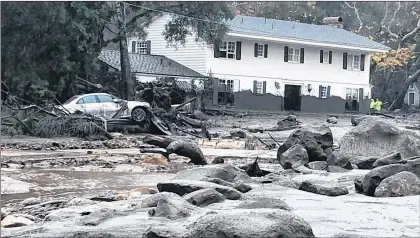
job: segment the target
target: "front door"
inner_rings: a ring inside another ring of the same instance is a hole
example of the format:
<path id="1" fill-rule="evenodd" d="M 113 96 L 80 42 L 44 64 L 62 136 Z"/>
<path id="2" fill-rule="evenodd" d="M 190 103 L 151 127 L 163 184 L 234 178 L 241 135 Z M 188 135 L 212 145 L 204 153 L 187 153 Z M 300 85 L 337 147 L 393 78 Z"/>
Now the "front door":
<path id="1" fill-rule="evenodd" d="M 409 93 L 409 105 L 414 105 L 414 93 Z"/>
<path id="2" fill-rule="evenodd" d="M 289 111 L 300 111 L 301 109 L 301 86 L 299 85 L 285 85 L 284 98 L 284 110 Z"/>

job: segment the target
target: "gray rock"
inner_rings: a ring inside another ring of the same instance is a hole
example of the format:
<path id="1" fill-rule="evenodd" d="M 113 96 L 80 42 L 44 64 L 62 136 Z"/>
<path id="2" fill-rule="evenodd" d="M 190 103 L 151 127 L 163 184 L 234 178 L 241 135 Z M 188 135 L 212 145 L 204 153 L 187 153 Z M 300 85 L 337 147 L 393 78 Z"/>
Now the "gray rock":
<path id="1" fill-rule="evenodd" d="M 37 204 L 41 203 L 41 199 L 40 198 L 32 197 L 33 198 L 28 198 L 22 201 L 21 204 L 24 206 L 28 206 Z"/>
<path id="2" fill-rule="evenodd" d="M 216 157 L 212 162 L 212 164 L 224 164 L 224 159 L 219 157 Z"/>
<path id="3" fill-rule="evenodd" d="M 366 156 L 364 157 L 372 156 L 379 157 L 384 156 L 395 151 L 400 153 L 402 158 L 406 158 L 419 155 L 420 153 L 420 136 L 415 132 L 400 129 L 386 121 L 373 119 L 364 120 L 357 126 L 345 134 L 340 141 L 340 153 L 345 156 L 351 157 L 358 156 Z"/>
<path id="4" fill-rule="evenodd" d="M 310 162 L 308 165 L 309 168 L 315 170 L 326 170 L 327 164 L 327 162 L 323 161 L 313 161 L 315 162 Z"/>
<path id="5" fill-rule="evenodd" d="M 204 155 L 201 150 L 198 146 L 197 144 L 182 140 L 177 140 L 172 142 L 168 145 L 166 149 L 169 154 L 175 153 L 176 154 L 190 158 L 192 163 L 198 165 L 205 165 L 208 163 L 205 159 Z"/>
<path id="6" fill-rule="evenodd" d="M 356 126 L 366 119 L 371 118 L 373 117 L 370 116 L 352 116 L 351 119 L 351 124 L 354 126 Z"/>
<path id="7" fill-rule="evenodd" d="M 349 159 L 349 162 L 352 164 L 356 165 L 358 169 L 367 169 L 371 170 L 373 165 L 378 158 L 376 157 L 371 157 L 373 156 L 367 157 L 357 156 Z"/>
<path id="8" fill-rule="evenodd" d="M 247 200 L 236 207 L 236 208 L 245 209 L 259 209 L 263 208 L 280 209 L 290 211 L 291 209 L 284 201 L 279 199 L 273 198 L 258 198 L 258 200 Z"/>
<path id="9" fill-rule="evenodd" d="M 96 203 L 96 202 L 86 198 L 79 198 L 77 197 L 72 199 L 66 203 L 66 206 L 76 206 L 91 205 Z"/>
<path id="10" fill-rule="evenodd" d="M 217 165 L 210 165 L 179 171 L 173 179 L 176 180 L 199 180 L 203 181 L 209 178 L 218 178 L 225 181 L 229 182 L 244 181 L 250 181 L 251 179 L 246 173 L 233 166 L 225 164 L 219 164 Z"/>
<path id="11" fill-rule="evenodd" d="M 27 218 L 19 216 L 9 215 L 8 214 L 1 222 L 1 227 L 4 228 L 18 227 L 30 225 L 35 223 L 33 221 Z"/>
<path id="12" fill-rule="evenodd" d="M 185 194 L 183 198 L 190 203 L 197 206 L 202 207 L 209 205 L 213 203 L 217 203 L 221 202 L 225 200 L 225 197 L 214 189 L 212 188 L 207 188 L 209 189 L 204 189 L 193 192 L 186 195 Z"/>
<path id="13" fill-rule="evenodd" d="M 404 165 L 406 169 L 406 171 L 408 171 L 420 177 L 420 158 L 416 158 L 418 159 L 414 159 L 406 160 L 406 164 Z"/>
<path id="14" fill-rule="evenodd" d="M 171 201 L 171 203 L 177 204 L 180 206 L 192 207 L 192 205 L 190 204 L 183 198 L 177 194 L 170 192 L 159 192 L 161 193 L 154 194 L 142 200 L 140 207 L 143 208 L 157 207 L 158 203 L 161 201 Z"/>
<path id="15" fill-rule="evenodd" d="M 217 184 L 224 186 L 231 187 L 233 187 L 234 183 L 228 182 L 224 180 L 217 178 L 205 178 L 201 181 L 209 182 Z"/>
<path id="16" fill-rule="evenodd" d="M 250 133 L 247 131 L 243 129 L 239 129 L 238 128 L 230 130 L 230 135 L 231 133 L 232 137 L 245 138 L 246 138 L 250 137 Z"/>
<path id="17" fill-rule="evenodd" d="M 172 181 L 158 183 L 157 186 L 159 191 L 162 192 L 166 191 L 167 192 L 172 192 L 182 196 L 189 193 L 202 189 L 208 188 L 212 188 L 222 194 L 228 199 L 232 200 L 236 200 L 241 198 L 241 193 L 235 189 L 229 187 L 216 184 L 208 182 L 201 181 L 185 180 L 170 180 Z"/>
<path id="18" fill-rule="evenodd" d="M 186 236 L 183 234 L 187 232 L 185 231 L 180 231 L 180 229 L 182 228 L 178 227 L 175 229 L 167 229 L 164 227 L 156 226 L 152 226 L 143 234 L 142 238 L 183 238 Z"/>
<path id="19" fill-rule="evenodd" d="M 217 137 L 223 139 L 231 139 L 232 137 L 232 136 L 229 132 L 225 131 L 218 131 L 217 133 Z"/>
<path id="20" fill-rule="evenodd" d="M 309 158 L 309 162 L 316 161 L 327 161 L 327 154 L 323 151 L 333 147 L 333 138 L 332 133 L 329 127 L 325 125 L 319 127 L 309 126 L 295 130 L 288 138 L 279 148 L 277 154 L 277 159 L 280 160 L 280 156 L 287 150 L 294 145 L 299 144 L 303 146 L 306 150 L 308 154 Z"/>
<path id="21" fill-rule="evenodd" d="M 345 169 L 339 166 L 328 166 L 326 170 L 328 171 L 326 172 L 337 173 L 342 173 L 350 171 L 347 169 Z"/>
<path id="22" fill-rule="evenodd" d="M 337 124 L 338 121 L 336 117 L 331 117 L 327 119 L 327 122 L 333 124 Z"/>
<path id="23" fill-rule="evenodd" d="M 279 162 L 284 169 L 288 169 L 292 168 L 292 166 L 296 164 L 300 164 L 306 166 L 307 166 L 309 162 L 309 158 L 306 149 L 302 146 L 298 144 L 291 146 L 287 151 L 286 151 L 280 155 Z"/>
<path id="24" fill-rule="evenodd" d="M 273 183 L 273 184 L 291 188 L 298 189 L 300 185 L 301 184 L 288 178 L 283 177 L 285 178 L 281 179 L 280 179 L 274 182 Z"/>
<path id="25" fill-rule="evenodd" d="M 379 185 L 376 189 L 374 195 L 376 197 L 398 197 L 412 195 L 420 195 L 420 180 L 417 176 L 412 173 L 404 171 L 384 179 Z"/>
<path id="26" fill-rule="evenodd" d="M 243 193 L 245 193 L 253 189 L 252 188 L 250 185 L 240 182 L 238 182 L 234 184 L 233 187 L 234 188 L 239 191 Z"/>
<path id="27" fill-rule="evenodd" d="M 70 235 L 67 235 L 63 238 L 117 238 L 117 237 L 111 234 L 107 233 L 97 232 L 92 232 L 80 231 Z"/>
<path id="28" fill-rule="evenodd" d="M 79 223 L 80 225 L 89 226 L 96 226 L 100 224 L 105 221 L 115 217 L 119 215 L 123 215 L 124 214 L 114 209 L 108 208 L 101 208 L 101 209 L 93 211 L 94 212 L 86 212 L 81 214 L 82 218 Z"/>
<path id="29" fill-rule="evenodd" d="M 317 194 L 329 196 L 336 196 L 345 195 L 349 193 L 347 188 L 345 186 L 339 187 L 340 186 L 332 187 L 328 187 L 320 185 L 313 184 L 309 181 L 305 181 L 300 185 L 299 190 L 300 190 Z"/>
<path id="30" fill-rule="evenodd" d="M 252 209 L 235 209 L 227 212 L 215 214 L 208 214 L 197 219 L 197 221 L 188 227 L 191 231 L 188 237 L 193 238 L 203 237 L 208 238 L 231 238 L 235 237 L 246 238 L 267 238 L 290 237 L 314 237 L 312 229 L 306 221 L 299 217 L 287 211 L 279 209 L 260 209 L 256 210 Z"/>
<path id="31" fill-rule="evenodd" d="M 354 182 L 356 192 L 361 193 L 363 193 L 363 177 L 359 177 L 355 179 Z"/>
<path id="32" fill-rule="evenodd" d="M 180 218 L 184 218 L 190 216 L 194 209 L 190 209 L 190 207 L 179 206 L 179 205 L 180 204 L 171 202 L 171 200 L 160 200 L 155 208 L 153 208 L 148 212 L 150 216 L 161 217 L 167 218 L 172 220 Z"/>
<path id="33" fill-rule="evenodd" d="M 363 181 L 363 190 L 366 195 L 370 196 L 374 196 L 375 191 L 377 187 L 384 179 L 400 172 L 405 171 L 405 166 L 401 164 L 394 164 L 390 165 L 387 165 L 375 168 L 365 175 Z"/>
<path id="34" fill-rule="evenodd" d="M 386 165 L 393 164 L 398 164 L 403 162 L 402 157 L 401 159 L 401 154 L 397 152 L 394 152 L 382 158 L 376 160 L 372 166 L 372 168 L 374 168 Z"/>
<path id="35" fill-rule="evenodd" d="M 352 164 L 351 166 L 350 158 L 345 156 L 339 155 L 341 154 L 335 155 L 337 154 L 333 153 L 329 155 L 327 159 L 327 167 L 332 166 L 338 166 L 342 168 L 350 170 L 353 169 Z"/>

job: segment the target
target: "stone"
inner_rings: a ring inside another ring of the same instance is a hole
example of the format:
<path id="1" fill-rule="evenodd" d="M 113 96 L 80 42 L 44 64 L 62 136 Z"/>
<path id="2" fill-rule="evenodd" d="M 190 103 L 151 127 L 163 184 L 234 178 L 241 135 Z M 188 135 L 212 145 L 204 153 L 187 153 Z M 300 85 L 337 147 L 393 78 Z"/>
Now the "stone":
<path id="1" fill-rule="evenodd" d="M 336 117 L 331 117 L 327 119 L 327 122 L 331 124 L 337 124 L 338 121 Z"/>
<path id="2" fill-rule="evenodd" d="M 420 180 L 415 174 L 405 171 L 401 172 L 386 178 L 381 182 L 375 190 L 374 197 L 398 197 L 412 195 L 420 195 Z"/>
<path id="3" fill-rule="evenodd" d="M 199 190 L 207 188 L 212 188 L 222 194 L 228 199 L 233 200 L 237 200 L 241 198 L 241 193 L 235 189 L 225 186 L 203 181 L 183 180 L 172 180 L 167 182 L 161 182 L 157 184 L 158 190 L 161 192 L 172 192 L 182 196 L 189 193 Z"/>
<path id="4" fill-rule="evenodd" d="M 120 215 L 122 215 L 122 213 L 114 209 L 108 208 L 100 208 L 100 209 L 90 212 L 82 213 L 82 217 L 79 222 L 80 225 L 87 226 L 96 226 L 100 224 L 105 221 Z"/>
<path id="5" fill-rule="evenodd" d="M 367 119 L 369 120 L 364 120 L 357 126 L 345 134 L 340 141 L 340 154 L 347 157 L 362 156 L 366 157 L 371 156 L 380 157 L 385 156 L 393 152 L 400 152 L 402 159 L 415 156 L 420 155 L 420 136 L 415 132 L 401 129 L 393 125 L 386 121 L 375 119 Z"/>
<path id="6" fill-rule="evenodd" d="M 351 123 L 353 126 L 357 126 L 359 124 L 364 120 L 368 118 L 373 118 L 370 116 L 352 116 L 351 119 Z"/>
<path id="7" fill-rule="evenodd" d="M 207 238 L 231 238 L 235 237 L 242 238 L 267 238 L 290 237 L 314 237 L 312 229 L 308 223 L 298 216 L 293 214 L 288 211 L 279 209 L 234 209 L 227 212 L 222 212 L 214 214 L 212 213 L 199 217 L 196 222 L 191 224 L 186 228 L 191 231 L 187 237 L 192 238 L 204 237 Z"/>
<path id="8" fill-rule="evenodd" d="M 157 226 L 151 226 L 151 227 L 147 229 L 145 233 L 143 234 L 142 238 L 185 238 L 184 233 L 185 232 L 180 231 L 180 229 L 179 227 L 175 229 L 167 229 L 163 227 Z"/>
<path id="9" fill-rule="evenodd" d="M 253 189 L 252 188 L 250 185 L 240 182 L 238 182 L 234 184 L 233 187 L 234 188 L 239 191 L 243 193 L 245 193 Z"/>
<path id="10" fill-rule="evenodd" d="M 321 195 L 332 196 L 336 196 L 345 195 L 349 193 L 348 189 L 344 186 L 340 186 L 328 187 L 314 184 L 309 181 L 303 181 L 299 188 L 299 190 L 300 190 L 317 194 Z"/>
<path id="11" fill-rule="evenodd" d="M 176 154 L 190 158 L 191 162 L 196 165 L 207 165 L 207 162 L 201 150 L 198 146 L 197 144 L 182 140 L 177 140 L 172 142 L 168 145 L 166 149 L 169 154 L 175 153 Z"/>
<path id="12" fill-rule="evenodd" d="M 1 222 L 1 227 L 4 228 L 20 227 L 30 225 L 35 223 L 31 220 L 27 218 L 19 216 L 9 215 L 8 214 Z"/>
<path id="13" fill-rule="evenodd" d="M 113 138 L 121 138 L 125 136 L 121 133 L 115 132 L 111 132 L 113 133 L 110 133 Z"/>
<path id="14" fill-rule="evenodd" d="M 208 118 L 203 112 L 199 110 L 195 110 L 193 113 L 193 114 L 196 119 L 203 120 L 208 120 Z"/>
<path id="15" fill-rule="evenodd" d="M 70 235 L 65 236 L 64 238 L 116 238 L 118 237 L 108 233 L 94 232 L 79 231 L 75 233 Z"/>
<path id="16" fill-rule="evenodd" d="M 298 164 L 302 165 L 307 166 L 309 162 L 309 158 L 306 149 L 302 146 L 303 145 L 297 144 L 291 147 L 283 153 L 280 155 L 279 162 L 281 166 L 285 169 L 291 169 L 293 165 Z"/>
<path id="17" fill-rule="evenodd" d="M 261 177 L 266 175 L 270 173 L 271 172 L 265 171 L 260 169 L 258 162 L 258 158 L 259 160 L 258 156 L 254 161 L 255 162 L 246 163 L 245 165 L 241 166 L 240 165 L 240 169 L 245 170 L 246 174 L 251 177 Z"/>
<path id="18" fill-rule="evenodd" d="M 170 192 L 159 192 L 161 193 L 154 194 L 143 199 L 141 203 L 141 207 L 144 208 L 156 207 L 160 200 L 171 200 L 174 204 L 174 202 L 179 204 L 182 205 L 191 205 L 183 198 L 177 194 Z"/>
<path id="19" fill-rule="evenodd" d="M 169 164 L 168 159 L 161 154 L 160 154 L 144 153 L 146 154 L 141 154 L 141 159 L 143 163 L 147 163 L 151 164 L 158 165 L 168 166 Z"/>
<path id="20" fill-rule="evenodd" d="M 369 196 L 374 196 L 375 191 L 377 187 L 384 179 L 400 172 L 405 171 L 405 166 L 401 164 L 390 164 L 392 165 L 387 165 L 375 168 L 365 175 L 363 181 L 363 188 L 364 194 L 368 195 Z"/>
<path id="21" fill-rule="evenodd" d="M 188 209 L 188 207 L 179 206 L 179 204 L 175 203 L 173 203 L 169 200 L 163 200 L 159 201 L 156 207 L 152 209 L 148 212 L 150 216 L 161 217 L 162 217 L 173 220 L 173 219 L 184 218 L 190 216 L 193 209 Z"/>
<path id="22" fill-rule="evenodd" d="M 225 197 L 214 189 L 212 188 L 208 188 L 206 189 L 202 189 L 188 194 L 183 196 L 183 198 L 193 205 L 197 206 L 202 207 L 215 203 L 217 203 L 221 202 L 225 200 Z"/>
<path id="23" fill-rule="evenodd" d="M 326 170 L 328 171 L 326 172 L 337 173 L 342 173 L 350 171 L 347 169 L 345 169 L 339 166 L 328 166 Z"/>
<path id="24" fill-rule="evenodd" d="M 323 161 L 313 161 L 315 162 L 310 162 L 308 165 L 309 168 L 315 170 L 326 170 L 327 162 Z"/>
<path id="25" fill-rule="evenodd" d="M 232 139 L 232 136 L 229 132 L 225 131 L 219 131 L 216 133 L 218 138 L 225 139 Z"/>
<path id="26" fill-rule="evenodd" d="M 220 157 L 216 157 L 212 162 L 212 164 L 224 164 L 224 159 Z"/>
<path id="27" fill-rule="evenodd" d="M 141 198 L 143 194 L 140 192 L 130 192 L 129 197 L 128 195 L 127 200 L 129 200 Z"/>
<path id="28" fill-rule="evenodd" d="M 352 164 L 356 165 L 358 169 L 367 169 L 371 170 L 373 165 L 378 158 L 376 157 L 371 156 L 369 157 L 356 156 L 349 159 L 349 162 Z"/>
<path id="29" fill-rule="evenodd" d="M 117 194 L 114 199 L 116 201 L 127 200 L 129 196 L 128 194 Z"/>
<path id="30" fill-rule="evenodd" d="M 140 192 L 142 194 L 155 194 L 159 192 L 155 190 L 155 189 L 147 187 L 140 187 L 138 188 L 137 188 L 130 190 L 129 194 L 130 192 L 130 194 L 136 192 Z"/>
<path id="31" fill-rule="evenodd" d="M 283 179 L 280 179 L 274 182 L 273 183 L 273 184 L 285 187 L 291 188 L 298 189 L 300 185 L 299 183 L 290 179 L 284 177 Z"/>
<path id="32" fill-rule="evenodd" d="M 385 157 L 378 159 L 373 163 L 372 168 L 380 167 L 381 166 L 392 164 L 398 164 L 403 162 L 402 157 L 401 159 L 401 154 L 397 152 L 394 152 L 387 155 Z"/>
<path id="33" fill-rule="evenodd" d="M 327 161 L 327 154 L 323 151 L 333 147 L 333 138 L 332 133 L 329 127 L 325 125 L 323 125 L 319 127 L 309 126 L 295 130 L 279 148 L 277 154 L 277 159 L 280 160 L 280 156 L 291 147 L 297 144 L 302 145 L 306 150 L 309 158 L 309 162 L 318 161 Z"/>
<path id="34" fill-rule="evenodd" d="M 28 198 L 22 201 L 21 204 L 24 206 L 28 206 L 37 204 L 41 203 L 41 199 L 39 198 L 31 197 L 33 198 Z"/>
<path id="35" fill-rule="evenodd" d="M 297 116 L 295 115 L 288 115 L 286 118 L 287 121 L 293 122 L 297 122 Z"/>
<path id="36" fill-rule="evenodd" d="M 247 131 L 243 129 L 236 128 L 231 130 L 230 129 L 230 133 L 232 137 L 245 138 L 246 138 L 250 137 L 250 133 Z"/>
<path id="37" fill-rule="evenodd" d="M 408 171 L 420 177 L 420 156 L 419 158 L 413 159 L 407 159 L 406 162 L 405 167 L 406 171 Z"/>
<path id="38" fill-rule="evenodd" d="M 8 215 L 5 211 L 4 212 L 2 208 L 1 211 L 1 220 L 2 220 Z"/>
<path id="39" fill-rule="evenodd" d="M 232 187 L 234 186 L 234 183 L 231 183 L 221 179 L 217 178 L 206 178 L 201 181 L 204 181 L 209 182 L 221 185 L 223 186 Z"/>
<path id="40" fill-rule="evenodd" d="M 81 198 L 75 197 L 77 198 L 73 198 L 66 203 L 66 206 L 80 206 L 96 204 L 96 202 L 86 198 Z"/>
<path id="41" fill-rule="evenodd" d="M 229 182 L 244 181 L 251 181 L 251 179 L 246 173 L 239 169 L 231 165 L 223 164 L 217 165 L 209 165 L 202 167 L 198 167 L 190 169 L 183 170 L 178 172 L 173 179 L 176 180 L 199 180 L 204 181 L 209 178 L 218 178 L 225 181 Z"/>
<path id="42" fill-rule="evenodd" d="M 259 209 L 263 208 L 280 209 L 290 211 L 291 209 L 284 201 L 276 198 L 258 198 L 258 200 L 247 200 L 236 207 L 236 208 L 243 209 Z"/>
<path id="43" fill-rule="evenodd" d="M 333 153 L 329 155 L 327 159 L 327 167 L 332 166 L 338 166 L 342 168 L 350 170 L 353 169 L 352 164 L 351 166 L 350 158 L 345 156 L 339 155 L 341 154 L 335 155 L 337 154 Z"/>
<path id="44" fill-rule="evenodd" d="M 357 177 L 356 179 L 355 177 L 354 183 L 356 192 L 361 193 L 363 193 L 363 181 L 364 177 Z"/>

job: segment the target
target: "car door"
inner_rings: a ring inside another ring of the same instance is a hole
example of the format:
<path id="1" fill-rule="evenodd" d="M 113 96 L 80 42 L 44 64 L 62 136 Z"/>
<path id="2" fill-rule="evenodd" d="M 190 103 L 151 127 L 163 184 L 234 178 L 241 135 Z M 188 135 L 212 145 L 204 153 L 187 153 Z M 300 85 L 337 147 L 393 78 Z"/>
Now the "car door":
<path id="1" fill-rule="evenodd" d="M 112 117 L 120 108 L 119 104 L 114 102 L 114 98 L 110 95 L 104 94 L 100 94 L 102 95 L 97 95 L 100 103 L 103 105 L 104 111 L 104 115 L 107 117 Z"/>
<path id="2" fill-rule="evenodd" d="M 76 104 L 80 105 L 84 112 L 94 115 L 98 115 L 100 114 L 101 106 L 96 96 L 97 95 L 89 95 L 83 97 L 76 102 Z"/>

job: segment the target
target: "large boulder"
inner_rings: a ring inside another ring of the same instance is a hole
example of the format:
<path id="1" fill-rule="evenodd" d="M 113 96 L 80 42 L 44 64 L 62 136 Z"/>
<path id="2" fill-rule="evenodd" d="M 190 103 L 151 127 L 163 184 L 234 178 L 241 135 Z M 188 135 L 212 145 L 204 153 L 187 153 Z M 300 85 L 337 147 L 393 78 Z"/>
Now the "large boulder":
<path id="1" fill-rule="evenodd" d="M 356 165 L 358 169 L 366 169 L 371 170 L 373 166 L 373 165 L 378 158 L 373 156 L 366 157 L 360 156 L 356 156 L 351 158 L 350 157 L 349 162 L 352 164 Z"/>
<path id="2" fill-rule="evenodd" d="M 211 213 L 201 217 L 187 228 L 191 231 L 188 237 L 193 238 L 203 237 L 208 238 L 231 238 L 235 237 L 246 238 L 267 238 L 290 237 L 314 237 L 312 229 L 306 221 L 296 215 L 284 210 L 278 209 L 272 210 L 274 209 L 234 209 L 226 212 L 222 212 L 215 214 Z"/>
<path id="3" fill-rule="evenodd" d="M 406 170 L 405 166 L 401 164 L 393 164 L 391 165 L 387 165 L 375 168 L 365 175 L 364 179 L 363 180 L 363 190 L 366 195 L 370 196 L 374 196 L 375 191 L 379 184 L 386 178 L 398 173 Z"/>
<path id="4" fill-rule="evenodd" d="M 283 153 L 280 155 L 279 162 L 284 169 L 290 169 L 295 164 L 300 164 L 306 166 L 308 165 L 309 161 L 309 159 L 308 154 L 306 150 L 303 146 L 299 144 L 295 144 Z"/>
<path id="5" fill-rule="evenodd" d="M 204 189 L 193 192 L 186 195 L 184 195 L 184 199 L 188 201 L 190 203 L 197 206 L 202 207 L 209 205 L 213 203 L 217 203 L 221 202 L 225 200 L 225 197 L 214 189 L 212 188 L 207 188 L 209 189 Z"/>
<path id="6" fill-rule="evenodd" d="M 286 151 L 294 145 L 299 144 L 303 146 L 306 150 L 308 154 L 310 162 L 315 161 L 327 161 L 327 156 L 331 153 L 333 144 L 333 138 L 332 133 L 329 127 L 325 125 L 319 127 L 309 126 L 295 130 L 288 138 L 279 148 L 277 154 L 277 159 L 280 160 L 280 156 Z"/>
<path id="7" fill-rule="evenodd" d="M 408 171 L 414 174 L 420 178 L 420 156 L 419 158 L 406 160 L 406 164 L 404 165 L 406 169 L 406 171 Z"/>
<path id="8" fill-rule="evenodd" d="M 224 164 L 219 164 L 215 165 L 209 165 L 202 167 L 198 167 L 190 169 L 183 170 L 178 172 L 173 179 L 178 180 L 196 180 L 205 181 L 210 178 L 218 178 L 225 181 L 229 182 L 244 181 L 251 181 L 251 179 L 246 173 L 235 167 L 230 165 Z"/>
<path id="9" fill-rule="evenodd" d="M 404 171 L 384 179 L 379 185 L 376 189 L 374 195 L 376 197 L 396 197 L 412 195 L 420 195 L 420 180 L 417 176 L 412 173 Z"/>
<path id="10" fill-rule="evenodd" d="M 406 158 L 418 155 L 420 154 L 420 136 L 414 132 L 401 129 L 385 121 L 376 119 L 365 119 L 357 126 L 345 134 L 340 141 L 340 154 L 350 157 L 359 156 L 370 156 L 381 157 L 386 155 L 395 151 L 401 154 L 402 158 Z"/>
<path id="11" fill-rule="evenodd" d="M 374 168 L 386 165 L 393 164 L 397 164 L 402 163 L 404 162 L 401 157 L 401 154 L 398 152 L 394 152 L 384 157 L 377 160 L 373 163 L 372 168 Z"/>
<path id="12" fill-rule="evenodd" d="M 214 183 L 201 181 L 185 180 L 173 180 L 166 182 L 161 182 L 157 184 L 158 190 L 161 192 L 170 192 L 175 193 L 181 196 L 199 190 L 207 188 L 213 188 L 218 192 L 222 194 L 228 199 L 232 200 L 236 200 L 241 198 L 241 193 L 235 189 L 225 186 L 219 185 Z"/>
<path id="13" fill-rule="evenodd" d="M 348 189 L 344 186 L 340 187 L 339 186 L 329 187 L 321 185 L 314 184 L 309 181 L 303 181 L 299 188 L 299 190 L 300 190 L 317 194 L 321 195 L 332 196 L 336 196 L 345 195 L 349 193 Z"/>
<path id="14" fill-rule="evenodd" d="M 363 179 L 365 178 L 361 177 L 357 177 L 356 179 L 355 177 L 354 183 L 356 192 L 361 193 L 363 193 Z"/>
<path id="15" fill-rule="evenodd" d="M 1 221 L 1 227 L 4 228 L 18 227 L 30 225 L 35 223 L 33 221 L 27 218 L 22 216 L 18 216 L 8 215 Z"/>
<path id="16" fill-rule="evenodd" d="M 371 116 L 352 116 L 351 118 L 351 122 L 353 126 L 356 126 L 366 119 L 374 118 Z"/>
<path id="17" fill-rule="evenodd" d="M 256 200 L 247 200 L 236 207 L 236 208 L 245 209 L 259 209 L 264 208 L 281 209 L 285 210 L 290 211 L 291 209 L 284 201 L 276 198 L 259 198 Z"/>
<path id="18" fill-rule="evenodd" d="M 352 165 L 349 157 L 343 156 L 339 154 L 337 156 L 334 152 L 330 154 L 327 159 L 327 167 L 332 166 L 338 166 L 342 168 L 350 170 L 352 169 Z"/>
<path id="19" fill-rule="evenodd" d="M 308 165 L 309 168 L 315 170 L 326 170 L 327 164 L 327 162 L 323 161 L 313 161 L 315 162 L 310 162 Z"/>

